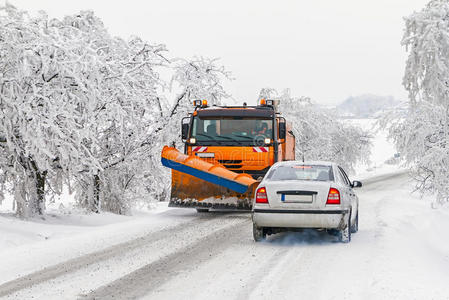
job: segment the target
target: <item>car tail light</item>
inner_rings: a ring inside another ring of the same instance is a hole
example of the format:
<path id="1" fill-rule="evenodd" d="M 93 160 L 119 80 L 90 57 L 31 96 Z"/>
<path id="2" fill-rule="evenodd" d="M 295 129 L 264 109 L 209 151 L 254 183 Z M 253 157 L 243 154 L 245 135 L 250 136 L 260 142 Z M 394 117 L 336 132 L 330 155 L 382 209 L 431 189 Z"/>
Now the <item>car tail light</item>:
<path id="1" fill-rule="evenodd" d="M 326 204 L 340 204 L 340 194 L 338 190 L 334 188 L 330 188 L 328 195 L 327 201 Z"/>
<path id="2" fill-rule="evenodd" d="M 256 203 L 268 203 L 267 193 L 266 192 L 266 188 L 264 187 L 260 187 L 262 188 L 257 189 L 256 194 Z"/>

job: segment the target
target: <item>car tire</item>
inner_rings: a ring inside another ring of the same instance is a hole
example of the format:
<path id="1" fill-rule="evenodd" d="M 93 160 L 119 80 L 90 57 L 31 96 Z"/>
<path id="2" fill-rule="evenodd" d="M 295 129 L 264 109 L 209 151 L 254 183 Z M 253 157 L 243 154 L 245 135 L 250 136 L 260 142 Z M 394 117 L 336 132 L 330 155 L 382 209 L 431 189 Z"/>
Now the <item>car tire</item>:
<path id="1" fill-rule="evenodd" d="M 326 230 L 327 234 L 328 234 L 332 236 L 338 236 L 339 234 L 339 230 L 335 229 L 328 229 Z"/>
<path id="2" fill-rule="evenodd" d="M 358 210 L 357 212 L 354 224 L 352 224 L 351 229 L 351 233 L 355 233 L 358 232 Z"/>
<path id="3" fill-rule="evenodd" d="M 259 242 L 265 240 L 266 238 L 266 232 L 263 227 L 257 227 L 253 222 L 253 237 L 255 242 Z"/>
<path id="4" fill-rule="evenodd" d="M 198 213 L 202 213 L 209 212 L 209 209 L 207 208 L 196 208 L 196 210 Z"/>
<path id="5" fill-rule="evenodd" d="M 351 240 L 351 215 L 350 213 L 348 220 L 348 221 L 344 229 L 341 229 L 339 232 L 339 241 L 343 243 L 349 243 Z"/>

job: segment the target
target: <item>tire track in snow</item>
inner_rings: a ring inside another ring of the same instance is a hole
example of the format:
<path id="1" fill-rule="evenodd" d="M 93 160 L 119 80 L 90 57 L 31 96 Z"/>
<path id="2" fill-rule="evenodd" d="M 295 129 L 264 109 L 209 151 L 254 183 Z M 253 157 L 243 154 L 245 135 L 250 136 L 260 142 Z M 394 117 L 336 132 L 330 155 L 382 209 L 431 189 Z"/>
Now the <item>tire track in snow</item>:
<path id="1" fill-rule="evenodd" d="M 238 229 L 243 226 L 248 226 L 251 221 L 249 218 L 243 221 L 218 230 L 202 238 L 194 243 L 171 254 L 162 259 L 149 264 L 111 283 L 97 289 L 86 295 L 82 295 L 82 299 L 108 299 L 112 298 L 125 299 L 134 299 L 142 297 L 146 295 L 181 272 L 191 270 L 199 264 L 203 263 L 221 252 L 234 245 L 233 240 L 237 243 L 247 236 L 247 232 L 243 230 Z"/>
<path id="2" fill-rule="evenodd" d="M 4 297 L 33 286 L 79 270 L 88 267 L 93 264 L 101 262 L 122 254 L 154 243 L 162 240 L 174 232 L 200 225 L 203 223 L 214 222 L 219 219 L 223 219 L 230 216 L 225 214 L 215 213 L 211 213 L 206 215 L 201 215 L 196 219 L 149 233 L 144 236 L 126 242 L 111 246 L 105 249 L 92 253 L 87 254 L 40 270 L 0 285 L 0 297 Z"/>
<path id="3" fill-rule="evenodd" d="M 243 290 L 237 297 L 237 299 L 254 299 L 255 294 L 261 291 L 265 290 L 265 286 L 270 286 L 272 283 L 277 281 L 278 277 L 282 274 L 288 269 L 291 264 L 292 260 L 297 259 L 302 256 L 302 250 L 299 254 L 296 248 L 288 247 L 283 246 L 283 247 L 274 252 L 271 259 L 259 269 L 257 273 L 256 272 L 257 277 L 252 278 L 248 285 L 247 289 Z M 264 274 L 263 278 L 259 278 L 260 274 Z"/>
<path id="4" fill-rule="evenodd" d="M 406 171 L 401 171 L 393 173 L 381 175 L 366 179 L 367 180 L 362 180 L 363 185 L 361 189 L 357 194 L 361 193 L 365 193 L 371 191 L 384 191 L 398 186 L 398 184 L 403 184 L 403 180 L 411 180 L 409 173 Z"/>

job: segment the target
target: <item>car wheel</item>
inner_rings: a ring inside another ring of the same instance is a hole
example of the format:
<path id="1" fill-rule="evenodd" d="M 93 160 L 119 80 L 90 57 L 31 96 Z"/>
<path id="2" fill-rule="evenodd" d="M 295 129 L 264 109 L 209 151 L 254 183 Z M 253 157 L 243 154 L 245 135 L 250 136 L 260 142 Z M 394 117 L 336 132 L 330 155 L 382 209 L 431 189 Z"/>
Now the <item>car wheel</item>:
<path id="1" fill-rule="evenodd" d="M 266 232 L 263 227 L 257 227 L 253 222 L 253 235 L 255 242 L 259 242 L 263 240 L 265 240 L 266 236 Z"/>
<path id="2" fill-rule="evenodd" d="M 348 221 L 344 229 L 340 230 L 339 233 L 339 241 L 345 243 L 349 243 L 351 240 L 351 215 L 350 213 Z"/>
<path id="3" fill-rule="evenodd" d="M 351 229 L 351 233 L 355 233 L 358 232 L 358 210 L 357 213 L 354 224 L 352 224 Z"/>
<path id="4" fill-rule="evenodd" d="M 196 209 L 198 213 L 202 213 L 209 212 L 209 209 L 207 208 L 196 208 Z"/>
<path id="5" fill-rule="evenodd" d="M 339 230 L 335 229 L 327 229 L 326 231 L 329 235 L 334 236 L 338 236 L 339 234 Z"/>

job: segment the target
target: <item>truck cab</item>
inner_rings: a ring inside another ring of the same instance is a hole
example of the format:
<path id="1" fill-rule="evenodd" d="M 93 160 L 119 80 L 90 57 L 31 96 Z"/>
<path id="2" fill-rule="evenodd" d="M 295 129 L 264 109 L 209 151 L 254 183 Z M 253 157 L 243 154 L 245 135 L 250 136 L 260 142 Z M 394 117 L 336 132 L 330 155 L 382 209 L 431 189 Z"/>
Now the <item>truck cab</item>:
<path id="1" fill-rule="evenodd" d="M 245 173 L 251 175 L 255 180 L 264 176 L 268 170 L 275 162 L 295 159 L 295 139 L 289 125 L 277 110 L 280 101 L 262 99 L 258 106 L 209 106 L 205 100 L 194 100 L 195 110 L 190 116 L 183 119 L 182 128 L 182 138 L 185 143 L 184 154 L 193 155 L 214 164 L 219 164 L 236 173 Z"/>

